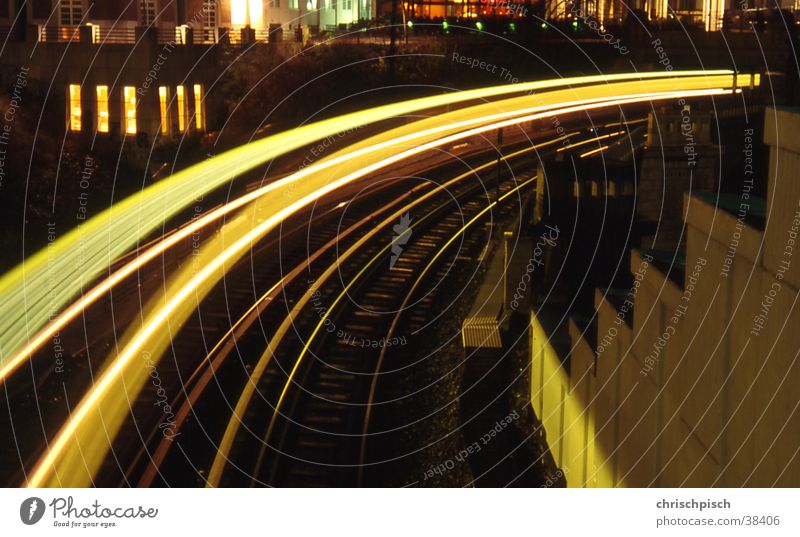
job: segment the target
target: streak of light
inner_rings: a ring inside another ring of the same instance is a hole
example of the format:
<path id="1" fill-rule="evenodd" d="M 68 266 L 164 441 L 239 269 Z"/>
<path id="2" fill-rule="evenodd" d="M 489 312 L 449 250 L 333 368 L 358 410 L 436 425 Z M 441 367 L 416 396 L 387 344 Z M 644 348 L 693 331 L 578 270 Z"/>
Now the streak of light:
<path id="1" fill-rule="evenodd" d="M 605 145 L 598 148 L 596 148 L 582 154 L 580 154 L 580 158 L 584 158 L 591 155 L 598 153 L 608 148 L 610 146 L 606 145 Z"/>
<path id="2" fill-rule="evenodd" d="M 627 132 L 628 131 L 619 131 L 617 132 L 611 133 L 600 136 L 595 137 L 590 139 L 575 143 L 558 149 L 557 152 L 560 152 L 572 149 L 594 142 L 601 140 L 606 139 L 613 137 L 618 136 Z"/>
<path id="3" fill-rule="evenodd" d="M 159 358 L 167 344 L 166 333 L 162 328 L 168 320 L 180 324 L 194 311 L 186 306 L 190 298 L 204 295 L 215 281 L 211 277 L 219 271 L 218 279 L 223 277 L 226 264 L 235 262 L 255 242 L 285 219 L 306 206 L 343 186 L 382 168 L 433 148 L 500 128 L 554 115 L 669 98 L 711 96 L 724 94 L 731 90 L 722 87 L 700 90 L 687 90 L 647 93 L 625 98 L 585 99 L 584 103 L 521 116 L 473 128 L 443 137 L 432 134 L 430 141 L 384 158 L 367 165 L 360 162 L 353 163 L 356 170 L 326 184 L 325 177 L 315 177 L 316 181 L 309 181 L 298 186 L 308 192 L 294 193 L 295 202 L 285 205 L 280 200 L 259 200 L 265 203 L 273 201 L 272 214 L 256 226 L 241 232 L 241 236 L 215 255 L 203 255 L 210 260 L 196 273 L 181 272 L 171 285 L 162 305 L 148 315 L 143 325 L 103 373 L 95 385 L 81 401 L 36 466 L 28 484 L 34 486 L 62 484 L 59 478 L 68 479 L 68 484 L 87 483 L 100 465 L 109 446 L 95 439 L 89 457 L 84 457 L 87 442 L 94 438 L 100 426 L 115 436 L 127 414 L 127 409 L 120 397 L 138 393 L 145 379 L 134 374 L 132 383 L 124 380 L 116 391 L 114 387 L 120 383 L 125 371 L 133 367 L 133 358 L 142 352 L 149 352 L 154 357 Z M 91 409 L 97 409 L 100 422 L 88 419 Z M 223 239 L 224 245 L 228 238 L 226 233 L 221 233 L 211 244 L 218 246 L 217 239 Z M 107 407 L 105 417 L 101 408 L 103 402 Z M 204 246 L 200 249 L 206 252 L 212 251 Z"/>
<path id="4" fill-rule="evenodd" d="M 628 126 L 646 122 L 649 120 L 646 118 L 637 120 L 629 121 L 624 121 L 606 124 L 607 125 L 603 125 L 603 128 L 606 128 L 620 126 Z"/>
<path id="5" fill-rule="evenodd" d="M 266 185 L 204 215 L 169 236 L 128 263 L 111 276 L 96 286 L 66 310 L 54 318 L 45 329 L 41 330 L 20 349 L 12 354 L 7 360 L 0 359 L 0 383 L 4 380 L 51 337 L 93 303 L 98 300 L 114 286 L 168 249 L 212 222 L 280 187 L 349 160 L 396 145 L 452 130 L 493 120 L 545 109 L 549 105 L 540 105 L 492 114 L 437 126 L 426 130 L 414 131 L 414 123 L 409 127 L 413 131 L 403 136 L 393 136 L 378 144 L 367 141 L 358 148 L 340 152 L 333 158 L 329 157 L 288 177 Z M 703 76 L 681 81 L 686 86 L 706 84 L 710 82 L 729 83 L 733 81 L 732 75 L 707 77 Z M 582 105 L 606 100 L 610 97 L 581 98 L 564 104 Z M 602 86 L 596 90 L 589 87 L 569 91 L 570 94 L 580 93 L 588 94 L 608 87 Z M 623 88 L 638 86 L 636 82 L 616 83 Z M 651 82 L 669 87 L 671 80 Z M 516 103 L 525 102 L 525 97 L 512 99 Z M 0 336 L 0 349 L 3 340 Z"/>
<path id="6" fill-rule="evenodd" d="M 307 125 L 238 147 L 181 171 L 114 205 L 53 242 L 0 278 L 0 360 L 4 364 L 8 355 L 16 352 L 70 300 L 77 296 L 115 260 L 200 196 L 205 195 L 244 173 L 309 143 L 356 127 L 432 108 L 519 93 L 592 84 L 605 84 L 627 80 L 648 80 L 665 77 L 663 72 L 649 72 L 567 78 L 499 86 L 405 101 L 349 114 Z M 669 73 L 674 78 L 723 75 L 732 75 L 731 70 L 713 71 L 684 71 Z"/>
<path id="7" fill-rule="evenodd" d="M 245 387 L 218 449 L 208 480 L 209 486 L 217 486 L 226 461 L 226 455 L 233 443 L 234 438 L 239 426 L 238 417 L 242 415 L 255 389 L 258 379 L 266 367 L 266 361 L 265 356 L 271 355 L 273 343 L 280 340 L 281 332 L 286 330 L 295 317 L 290 315 L 268 345 L 268 349 L 253 371 L 252 379 Z M 504 121 L 448 137 L 437 142 L 441 145 L 465 137 L 527 121 L 560 114 L 599 108 L 605 106 L 617 106 L 652 100 L 678 97 L 674 91 L 664 94 L 651 94 L 646 97 L 639 97 L 579 105 L 566 108 Z M 710 90 L 700 90 L 696 93 L 691 91 L 692 96 L 703 96 L 718 95 L 726 93 L 725 89 L 717 88 Z M 296 305 L 294 311 L 306 303 L 309 296 L 324 275 Z M 404 213 L 398 213 L 391 218 L 395 219 Z M 344 255 L 338 261 L 342 263 Z M 409 156 L 417 151 L 412 150 Z M 283 393 L 278 402 L 283 398 Z M 365 239 L 371 236 L 367 235 Z"/>

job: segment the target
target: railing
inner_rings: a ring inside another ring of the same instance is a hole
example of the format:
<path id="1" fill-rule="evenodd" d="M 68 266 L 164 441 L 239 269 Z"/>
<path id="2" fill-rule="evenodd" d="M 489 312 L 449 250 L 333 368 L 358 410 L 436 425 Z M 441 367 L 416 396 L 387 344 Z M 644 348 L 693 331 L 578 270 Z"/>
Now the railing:
<path id="1" fill-rule="evenodd" d="M 38 25 L 38 41 L 44 43 L 77 43 L 84 41 L 96 44 L 135 44 L 142 29 L 130 26 L 112 27 L 92 24 L 81 26 L 52 26 Z M 159 44 L 171 43 L 178 45 L 194 44 L 199 45 L 228 44 L 236 46 L 244 45 L 243 28 L 206 28 L 183 26 L 175 27 L 159 27 L 153 29 Z M 297 29 L 290 30 L 284 27 L 282 31 L 276 28 L 251 30 L 254 42 L 261 44 L 277 41 L 294 41 L 298 39 Z M 341 26 L 330 25 L 325 30 L 334 33 L 342 30 Z"/>
<path id="2" fill-rule="evenodd" d="M 184 39 L 184 32 L 181 31 L 180 27 L 167 28 L 161 27 L 157 27 L 157 42 L 160 44 L 174 43 L 175 44 L 185 44 Z"/>
<path id="3" fill-rule="evenodd" d="M 40 42 L 46 43 L 55 42 L 80 42 L 80 31 L 79 27 L 70 27 L 62 26 L 58 27 L 52 26 L 39 25 L 38 40 Z"/>
<path id="4" fill-rule="evenodd" d="M 136 42 L 136 29 L 132 27 L 109 27 L 93 26 L 93 43 L 114 44 L 132 44 Z"/>

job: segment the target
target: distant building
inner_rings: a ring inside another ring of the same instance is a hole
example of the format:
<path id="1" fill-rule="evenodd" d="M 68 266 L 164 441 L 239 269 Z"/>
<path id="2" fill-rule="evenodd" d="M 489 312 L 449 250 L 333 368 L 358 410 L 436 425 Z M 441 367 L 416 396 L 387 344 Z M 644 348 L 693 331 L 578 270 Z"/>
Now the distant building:
<path id="1" fill-rule="evenodd" d="M 99 41 L 110 33 L 119 38 L 132 33 L 136 27 L 153 25 L 164 31 L 189 27 L 195 29 L 195 38 L 202 34 L 202 41 L 216 41 L 225 30 L 233 30 L 232 35 L 238 30 L 247 26 L 255 30 L 257 37 L 265 36 L 265 32 L 279 25 L 286 30 L 292 30 L 302 25 L 324 29 L 374 18 L 374 0 L 121 0 L 33 0 L 23 3 L 16 0 L 0 0 L 0 20 L 10 22 L 17 18 L 24 23 L 43 28 L 54 38 L 67 36 L 68 29 L 90 24 L 96 27 L 95 36 Z"/>
<path id="2" fill-rule="evenodd" d="M 71 132 L 103 136 L 134 136 L 164 140 L 188 134 L 205 132 L 210 118 L 216 119 L 220 96 L 209 92 L 220 76 L 222 60 L 220 46 L 266 46 L 309 36 L 310 31 L 345 29 L 353 23 L 374 17 L 374 0 L 110 0 L 101 2 L 89 0 L 0 0 L 0 38 L 8 38 L 0 58 L 4 73 L 0 77 L 7 82 L 22 65 L 30 68 L 29 79 L 49 86 L 50 98 L 64 104 L 66 129 Z"/>
<path id="3" fill-rule="evenodd" d="M 800 428 L 800 416 L 796 385 L 800 382 L 800 306 L 800 258 L 798 254 L 800 227 L 800 111 L 779 108 L 767 109 L 763 140 L 770 148 L 767 200 L 754 195 L 753 167 L 744 161 L 740 192 L 726 195 L 686 194 L 684 200 L 687 228 L 686 253 L 633 250 L 630 261 L 631 288 L 596 290 L 594 304 L 597 315 L 593 323 L 570 319 L 567 341 L 549 331 L 547 317 L 534 310 L 531 317 L 532 406 L 544 425 L 546 439 L 556 464 L 564 469 L 569 486 L 694 486 L 799 486 L 800 478 L 797 433 Z"/>

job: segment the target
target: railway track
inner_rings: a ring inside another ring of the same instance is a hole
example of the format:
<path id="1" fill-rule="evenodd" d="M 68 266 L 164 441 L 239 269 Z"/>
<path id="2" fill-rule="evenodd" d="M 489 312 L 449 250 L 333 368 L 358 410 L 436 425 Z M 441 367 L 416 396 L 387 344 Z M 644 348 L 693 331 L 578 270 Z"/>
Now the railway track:
<path id="1" fill-rule="evenodd" d="M 369 429 L 370 408 L 380 406 L 376 393 L 381 368 L 397 332 L 401 317 L 412 326 L 424 320 L 436 305 L 435 294 L 426 293 L 408 309 L 410 298 L 421 286 L 409 276 L 431 272 L 431 281 L 445 281 L 449 268 L 474 258 L 482 237 L 471 217 L 490 207 L 499 190 L 492 185 L 497 176 L 496 159 L 477 165 L 486 155 L 477 151 L 463 163 L 473 167 L 439 188 L 429 182 L 410 183 L 407 177 L 386 177 L 381 188 L 361 194 L 358 203 L 349 203 L 354 191 L 289 220 L 253 248 L 250 255 L 229 270 L 223 283 L 198 304 L 197 313 L 182 326 L 164 328 L 173 331 L 169 354 L 153 368 L 153 378 L 136 401 L 130 401 L 130 418 L 121 432 L 109 440 L 112 446 L 94 483 L 98 486 L 141 485 L 342 485 L 359 483 Z M 392 228 L 405 213 L 409 213 L 411 235 L 390 270 L 385 270 L 391 256 Z M 515 151 L 502 158 L 505 166 L 532 162 L 530 152 L 557 143 L 556 139 Z M 41 400 L 60 397 L 63 383 L 46 383 L 47 376 L 37 378 Z M 100 369 L 113 338 L 100 353 L 96 348 L 86 356 L 89 372 Z M 462 255 L 427 266 L 431 260 L 459 246 Z M 41 429 L 51 438 L 62 419 L 55 415 Z M 500 195 L 513 186 L 512 173 L 505 169 Z M 436 163 L 436 174 L 454 173 L 458 166 Z M 121 288 L 136 290 L 142 271 Z M 128 302 L 141 302 L 142 288 L 128 296 Z M 328 319 L 342 335 L 329 335 L 329 325 L 318 327 Z M 435 247 L 461 236 L 457 242 L 437 251 Z M 39 457 L 38 450 L 27 457 L 26 467 Z M 389 232 L 373 241 L 378 229 Z M 401 347 L 412 348 L 407 336 Z M 383 344 L 374 334 L 386 334 Z M 468 222 L 471 232 L 460 235 Z M 7 480 L 23 481 L 20 475 Z"/>
<path id="2" fill-rule="evenodd" d="M 486 235 L 479 232 L 464 233 L 466 227 L 474 229 L 479 217 L 491 218 L 497 188 L 486 189 L 487 180 L 472 181 L 408 208 L 415 216 L 399 211 L 401 229 L 404 218 L 410 219 L 407 242 L 399 253 L 390 246 L 406 233 L 395 227 L 397 235 L 393 241 L 371 241 L 348 252 L 346 259 L 340 258 L 336 277 L 327 279 L 311 293 L 306 314 L 297 314 L 291 329 L 271 356 L 267 370 L 258 385 L 259 396 L 248 407 L 242 426 L 249 433 L 240 435 L 234 454 L 238 477 L 221 483 L 227 485 L 242 484 L 242 479 L 252 485 L 298 486 L 353 485 L 358 483 L 362 435 L 368 413 L 379 354 L 390 346 L 412 345 L 405 336 L 381 338 L 377 335 L 390 333 L 393 316 L 419 286 L 414 284 L 416 275 L 429 272 L 425 268 L 436 256 L 444 269 L 436 275 L 443 281 L 454 264 L 474 259 L 486 243 Z M 529 174 L 504 177 L 499 190 L 500 195 L 530 187 L 533 181 Z M 427 295 L 417 303 L 411 317 L 421 323 L 435 303 L 434 295 Z M 459 249 L 454 259 L 446 260 L 436 253 L 445 250 Z M 397 213 L 377 229 L 389 229 L 397 217 Z M 495 176 L 493 167 L 488 175 Z M 256 440 L 262 430 L 263 438 Z"/>

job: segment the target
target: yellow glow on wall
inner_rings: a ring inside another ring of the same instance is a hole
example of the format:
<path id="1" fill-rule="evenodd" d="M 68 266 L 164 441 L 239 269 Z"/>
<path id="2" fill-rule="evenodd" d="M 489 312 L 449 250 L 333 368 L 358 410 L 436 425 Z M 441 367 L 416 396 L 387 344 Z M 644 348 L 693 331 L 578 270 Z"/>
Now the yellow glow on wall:
<path id="1" fill-rule="evenodd" d="M 564 368 L 557 352 L 550 343 L 548 335 L 532 311 L 530 336 L 531 362 L 531 404 L 545 431 L 547 445 L 556 462 L 563 470 L 569 487 L 595 486 L 599 483 L 611 483 L 612 466 L 606 462 L 605 452 L 595 440 L 595 425 L 591 403 L 592 391 L 587 378 L 572 379 Z"/>
<path id="2" fill-rule="evenodd" d="M 97 107 L 97 132 L 102 133 L 109 133 L 109 118 L 108 95 L 108 86 L 103 85 L 99 85 L 96 87 Z"/>
<path id="3" fill-rule="evenodd" d="M 205 131 L 205 120 L 203 96 L 203 87 L 199 84 L 194 84 L 193 88 L 194 104 L 195 124 L 197 131 Z"/>
<path id="4" fill-rule="evenodd" d="M 165 86 L 159 86 L 159 93 L 160 119 L 161 121 L 161 131 L 162 135 L 168 135 L 170 125 L 168 111 L 168 88 Z"/>
<path id="5" fill-rule="evenodd" d="M 125 134 L 136 134 L 137 130 L 136 111 L 136 97 L 135 88 L 131 86 L 125 86 L 123 90 L 123 103 L 125 127 Z"/>
<path id="6" fill-rule="evenodd" d="M 70 130 L 73 131 L 81 131 L 82 125 L 81 93 L 81 87 L 77 84 L 71 84 L 69 87 L 69 108 Z"/>
<path id="7" fill-rule="evenodd" d="M 178 128 L 180 132 L 185 131 L 186 127 L 186 105 L 185 90 L 184 86 L 180 85 L 176 87 L 176 96 L 178 111 Z"/>

